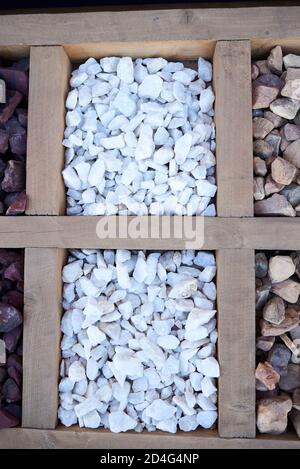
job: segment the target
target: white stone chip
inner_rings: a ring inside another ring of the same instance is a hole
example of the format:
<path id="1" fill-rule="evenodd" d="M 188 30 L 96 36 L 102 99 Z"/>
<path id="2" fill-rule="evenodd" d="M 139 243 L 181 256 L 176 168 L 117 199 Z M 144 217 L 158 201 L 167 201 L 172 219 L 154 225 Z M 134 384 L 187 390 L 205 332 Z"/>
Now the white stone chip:
<path id="1" fill-rule="evenodd" d="M 179 282 L 173 287 L 169 293 L 169 297 L 174 299 L 187 298 L 191 297 L 193 293 L 197 290 L 197 280 L 193 278 L 189 279 L 183 280 Z"/>
<path id="2" fill-rule="evenodd" d="M 176 336 L 172 335 L 161 335 L 163 336 L 159 336 L 157 340 L 157 344 L 164 349 L 171 350 L 176 349 L 180 343 Z"/>
<path id="3" fill-rule="evenodd" d="M 83 416 L 83 420 L 84 424 L 85 427 L 94 429 L 99 428 L 101 421 L 101 419 L 99 413 L 95 410 L 92 411 Z"/>
<path id="4" fill-rule="evenodd" d="M 122 411 L 116 411 L 110 413 L 108 418 L 109 428 L 113 433 L 125 432 L 129 430 L 131 430 L 135 428 L 137 424 L 137 421 Z"/>
<path id="5" fill-rule="evenodd" d="M 177 421 L 176 417 L 172 417 L 172 418 L 160 421 L 157 423 L 156 428 L 159 430 L 171 433 L 176 433 L 177 429 Z"/>
<path id="6" fill-rule="evenodd" d="M 219 365 L 217 361 L 214 357 L 209 357 L 200 361 L 199 371 L 205 376 L 214 378 L 218 378 L 220 375 L 220 370 Z"/>
<path id="7" fill-rule="evenodd" d="M 85 369 L 82 363 L 78 361 L 75 361 L 70 365 L 68 375 L 70 380 L 74 382 L 76 382 L 80 381 L 84 379 L 86 375 L 85 374 Z"/>
<path id="8" fill-rule="evenodd" d="M 173 417 L 176 412 L 176 408 L 172 405 L 168 404 L 164 401 L 160 399 L 155 399 L 146 409 L 146 415 L 149 417 L 159 421 L 169 419 Z"/>
<path id="9" fill-rule="evenodd" d="M 159 76 L 155 75 L 149 75 L 144 78 L 144 79 L 140 85 L 139 84 L 138 93 L 139 97 L 152 99 L 154 100 L 158 98 L 160 94 L 162 89 L 163 81 Z"/>
<path id="10" fill-rule="evenodd" d="M 210 429 L 213 425 L 217 419 L 217 412 L 215 411 L 199 411 L 197 415 L 197 421 L 200 426 L 206 429 Z"/>
<path id="11" fill-rule="evenodd" d="M 200 78 L 206 82 L 210 82 L 212 79 L 212 67 L 211 63 L 206 60 L 202 58 L 199 58 L 198 61 L 198 74 Z"/>
<path id="12" fill-rule="evenodd" d="M 153 140 L 153 131 L 150 125 L 144 124 L 141 125 L 140 133 L 137 146 L 135 152 L 135 156 L 137 160 L 142 160 L 147 159 L 151 157 L 154 151 L 155 147 Z"/>
<path id="13" fill-rule="evenodd" d="M 67 283 L 72 283 L 79 279 L 83 274 L 82 269 L 82 261 L 79 260 L 68 264 L 63 268 L 63 281 Z"/>
<path id="14" fill-rule="evenodd" d="M 133 74 L 133 63 L 131 58 L 129 57 L 124 57 L 119 60 L 119 61 L 117 65 L 117 75 L 120 80 L 125 82 L 129 84 L 133 82 L 134 79 Z"/>

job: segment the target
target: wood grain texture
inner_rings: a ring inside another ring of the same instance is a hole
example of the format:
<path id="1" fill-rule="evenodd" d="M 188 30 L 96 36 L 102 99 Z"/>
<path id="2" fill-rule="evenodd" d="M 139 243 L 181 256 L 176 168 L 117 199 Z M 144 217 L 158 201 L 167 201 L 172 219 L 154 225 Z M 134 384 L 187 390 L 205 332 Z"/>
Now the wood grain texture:
<path id="1" fill-rule="evenodd" d="M 256 426 L 255 409 L 255 294 L 254 250 L 217 250 L 217 282 L 218 338 L 218 355 L 221 371 L 219 382 L 218 405 L 218 427 L 220 436 L 226 438 L 254 438 Z"/>
<path id="2" fill-rule="evenodd" d="M 199 8 L 163 9 L 139 11 L 117 11 L 43 14 L 12 15 L 0 17 L 0 44 L 7 45 L 20 44 L 43 45 L 93 43 L 111 41 L 188 40 L 211 40 L 278 37 L 279 38 L 300 38 L 300 25 L 299 20 L 300 10 L 298 6 L 290 7 L 220 8 Z"/>
<path id="3" fill-rule="evenodd" d="M 281 37 L 277 36 L 268 38 L 249 37 L 251 41 L 251 49 L 253 58 L 258 58 L 265 59 L 269 54 L 271 49 L 277 45 L 281 45 L 284 54 L 292 53 L 299 54 L 300 52 L 300 38 L 291 37 L 293 36 L 290 33 L 289 37 Z"/>
<path id="4" fill-rule="evenodd" d="M 30 55 L 30 75 L 27 156 L 27 178 L 26 187 L 28 202 L 26 213 L 30 215 L 56 215 L 63 214 L 65 209 L 65 189 L 61 175 L 64 159 L 64 152 L 62 144 L 65 121 L 65 102 L 70 72 L 70 62 L 62 47 L 32 47 Z"/>
<path id="5" fill-rule="evenodd" d="M 200 430 L 185 433 L 179 432 L 175 435 L 158 431 L 150 434 L 146 432 L 140 433 L 131 432 L 116 434 L 107 431 L 91 430 L 83 430 L 76 427 L 71 427 L 70 429 L 60 428 L 53 430 L 22 429 L 18 428 L 14 429 L 0 430 L 0 449 L 7 448 L 13 449 L 18 448 L 34 449 L 38 448 L 43 449 L 54 449 L 56 448 L 67 449 L 81 448 L 86 449 L 125 449 L 129 448 L 144 449 L 158 448 L 165 449 L 249 449 L 257 448 L 262 449 L 299 449 L 300 445 L 299 440 L 294 434 L 290 433 L 278 437 L 266 436 L 260 436 L 256 439 L 227 439 L 219 438 L 216 431 L 210 431 Z"/>
<path id="6" fill-rule="evenodd" d="M 58 374 L 60 358 L 60 337 L 61 295 L 62 287 L 61 272 L 64 261 L 64 251 L 59 249 L 39 249 L 31 248 L 25 250 L 25 280 L 24 303 L 23 368 L 23 404 L 22 427 L 51 429 L 56 427 L 57 421 L 58 393 Z"/>
<path id="7" fill-rule="evenodd" d="M 173 60 L 191 60 L 196 59 L 200 56 L 208 58 L 212 57 L 215 45 L 215 41 L 197 40 L 181 40 L 165 41 L 151 40 L 153 41 L 133 42 L 111 42 L 72 44 L 64 45 L 65 50 L 72 61 L 76 62 L 84 60 L 89 57 L 101 58 L 107 56 L 129 56 L 134 58 L 143 57 L 162 57 Z"/>
<path id="8" fill-rule="evenodd" d="M 97 231 L 97 224 L 100 220 L 103 225 L 106 217 L 71 217 L 64 216 L 24 217 L 0 217 L 0 247 L 4 248 L 29 247 L 41 248 L 46 247 L 71 248 L 117 248 L 140 249 L 170 249 L 170 241 L 172 249 L 186 249 L 188 238 L 177 228 L 181 226 L 181 217 L 171 217 L 171 238 L 149 237 L 149 217 L 128 217 L 127 221 L 122 217 L 109 216 L 111 224 L 116 230 L 110 237 L 106 237 L 106 233 L 102 230 Z M 201 236 L 195 246 L 199 249 L 251 249 L 272 250 L 277 249 L 300 250 L 300 238 L 299 234 L 300 224 L 300 218 L 223 218 L 219 217 L 213 218 L 207 217 L 204 221 L 204 240 L 202 245 Z M 120 225 L 124 225 L 126 234 L 132 222 L 136 225 L 137 220 L 140 224 L 141 238 L 119 237 Z M 183 228 L 186 223 L 189 230 L 192 222 L 190 217 L 183 217 Z M 179 238 L 175 233 L 179 232 Z"/>
<path id="9" fill-rule="evenodd" d="M 213 81 L 216 96 L 215 107 L 216 141 L 217 173 L 217 182 L 218 186 L 217 197 L 217 212 L 219 217 L 234 217 L 253 216 L 253 161 L 252 138 L 252 108 L 251 85 L 251 54 L 249 41 L 219 41 L 216 46 L 214 57 Z"/>

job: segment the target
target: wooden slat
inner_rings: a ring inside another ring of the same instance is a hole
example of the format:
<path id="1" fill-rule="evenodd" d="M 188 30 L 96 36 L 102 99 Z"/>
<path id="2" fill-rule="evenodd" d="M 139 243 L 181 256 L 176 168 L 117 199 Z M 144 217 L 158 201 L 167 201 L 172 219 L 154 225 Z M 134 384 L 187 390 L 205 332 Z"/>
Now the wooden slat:
<path id="1" fill-rule="evenodd" d="M 253 216 L 253 160 L 252 137 L 251 94 L 251 54 L 249 41 L 221 41 L 217 43 L 214 55 L 214 66 L 213 73 L 216 98 L 215 107 L 216 139 L 217 171 L 217 182 L 218 186 L 217 197 L 217 210 L 218 216 L 227 217 Z"/>
<path id="2" fill-rule="evenodd" d="M 19 429 L 14 429 L 0 430 L 0 449 L 7 448 L 13 449 L 17 448 L 36 449 L 34 448 L 49 449 L 59 448 L 66 449 L 82 448 L 85 449 L 125 449 L 129 448 L 144 449 L 153 449 L 157 448 L 164 449 L 252 449 L 299 449 L 299 440 L 296 435 L 291 433 L 275 437 L 268 435 L 260 436 L 256 439 L 227 439 L 219 438 L 216 431 L 197 431 L 184 433 L 180 432 L 174 435 L 166 433 L 158 432 L 149 433 L 145 432 L 141 433 L 130 432 L 125 434 L 116 434 L 106 431 L 83 430 L 76 428 L 51 430 Z"/>
<path id="3" fill-rule="evenodd" d="M 44 216 L 46 217 L 0 217 L 0 247 L 5 248 L 27 247 L 92 248 L 117 248 L 140 249 L 170 249 L 170 242 L 173 249 L 186 249 L 188 239 L 184 236 L 178 238 L 173 235 L 169 238 L 164 240 L 148 236 L 148 217 L 137 217 L 141 225 L 141 238 L 136 239 L 122 238 L 118 236 L 118 231 L 109 238 L 105 237 L 105 233 L 99 230 L 99 238 L 96 231 L 97 224 L 103 217 L 66 217 Z M 295 218 L 218 218 L 206 218 L 204 224 L 204 242 L 202 246 L 201 239 L 196 245 L 197 249 L 211 249 L 211 250 L 228 248 L 235 249 L 245 248 L 267 250 L 283 249 L 290 250 L 300 250 L 300 218 Z M 176 228 L 181 225 L 181 217 L 172 217 L 172 226 Z M 110 221 L 114 224 L 124 223 L 123 218 L 111 216 Z M 184 223 L 191 224 L 187 217 L 183 217 Z M 133 217 L 128 217 L 127 223 L 131 223 Z"/>
<path id="4" fill-rule="evenodd" d="M 271 7 L 227 8 L 162 9 L 142 11 L 118 11 L 42 14 L 10 15 L 0 17 L 0 44 L 6 45 L 17 44 L 48 45 L 86 43 L 93 43 L 110 41 L 184 40 L 188 39 L 203 40 L 241 39 L 253 37 L 258 38 L 268 38 L 273 37 L 284 38 L 289 37 L 300 38 L 300 26 L 299 21 L 300 9 L 297 5 L 293 7 Z"/>
<path id="5" fill-rule="evenodd" d="M 61 272 L 64 261 L 64 251 L 57 249 L 39 249 L 31 248 L 25 251 L 24 331 L 23 360 L 24 375 L 23 384 L 23 406 L 22 427 L 51 429 L 56 427 L 57 419 L 58 395 L 58 375 L 60 356 L 60 336 L 61 296 L 62 287 L 61 278 Z"/>
<path id="6" fill-rule="evenodd" d="M 215 45 L 215 41 L 182 40 L 158 41 L 154 37 L 152 41 L 135 42 L 115 42 L 72 44 L 65 45 L 64 47 L 69 57 L 75 62 L 84 60 L 89 57 L 101 58 L 107 56 L 129 56 L 134 58 L 141 57 L 163 57 L 167 59 L 180 60 L 191 60 L 196 59 L 200 56 L 207 58 L 212 58 Z"/>
<path id="7" fill-rule="evenodd" d="M 70 71 L 70 62 L 62 47 L 31 47 L 30 60 L 29 116 L 28 125 L 27 162 L 27 179 L 26 188 L 28 199 L 28 204 L 26 212 L 29 215 L 54 215 L 63 214 L 65 209 L 65 190 L 61 174 L 64 158 L 64 153 L 62 143 L 64 129 L 65 101 Z"/>
<path id="8" fill-rule="evenodd" d="M 220 436 L 226 438 L 250 438 L 255 437 L 255 379 L 254 375 L 255 369 L 255 284 L 254 261 L 254 250 L 223 250 L 217 251 L 217 274 L 218 328 L 218 354 L 221 370 L 221 375 L 219 381 L 219 405 L 218 409 L 219 415 L 218 426 Z"/>

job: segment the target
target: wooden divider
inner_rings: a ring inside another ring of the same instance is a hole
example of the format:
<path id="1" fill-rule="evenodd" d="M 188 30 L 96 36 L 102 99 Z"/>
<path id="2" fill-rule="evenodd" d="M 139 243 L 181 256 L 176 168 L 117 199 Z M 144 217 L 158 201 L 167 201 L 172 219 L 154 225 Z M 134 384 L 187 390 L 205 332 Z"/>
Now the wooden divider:
<path id="1" fill-rule="evenodd" d="M 238 217 L 253 216 L 253 168 L 251 96 L 251 58 L 250 41 L 221 41 L 217 43 L 214 55 L 214 68 L 213 72 L 215 93 L 216 93 L 215 112 L 216 135 L 217 143 L 216 149 L 217 163 L 217 182 L 218 186 L 217 199 L 217 214 L 221 217 Z"/>
<path id="2" fill-rule="evenodd" d="M 198 40 L 213 39 L 218 40 L 227 39 L 262 38 L 266 40 L 273 38 L 300 38 L 300 26 L 299 21 L 300 7 L 287 5 L 283 1 L 281 6 L 274 6 L 258 7 L 259 2 L 255 2 L 256 7 L 248 1 L 246 7 L 239 8 L 236 4 L 234 7 L 219 8 L 187 8 L 187 4 L 182 2 L 183 8 L 166 8 L 128 11 L 117 11 L 118 7 L 109 6 L 109 11 L 89 11 L 54 13 L 4 15 L 0 17 L 0 44 L 8 45 L 15 44 L 50 45 L 63 44 L 77 44 L 79 49 L 81 43 L 113 41 L 146 41 L 157 40 L 164 41 L 194 39 Z"/>
<path id="3" fill-rule="evenodd" d="M 255 437 L 255 363 L 255 293 L 254 250 L 218 250 L 217 257 L 217 288 L 218 330 L 219 334 L 218 345 L 218 354 L 221 371 L 221 376 L 219 380 L 219 433 L 222 438 L 250 438 Z"/>
<path id="4" fill-rule="evenodd" d="M 25 250 L 25 281 L 24 302 L 23 365 L 24 374 L 23 383 L 23 406 L 22 427 L 30 428 L 49 429 L 55 428 L 57 423 L 58 393 L 58 379 L 60 355 L 60 326 L 62 289 L 61 272 L 64 261 L 64 250 L 56 249 L 44 249 L 30 248 Z"/>
<path id="5" fill-rule="evenodd" d="M 60 215 L 65 213 L 65 189 L 61 175 L 64 159 L 64 152 L 62 144 L 65 122 L 65 101 L 70 73 L 71 65 L 67 55 L 61 45 L 51 47 L 32 47 L 30 54 L 30 76 L 29 101 L 27 156 L 27 179 L 26 188 L 28 200 L 26 215 Z"/>
<path id="6" fill-rule="evenodd" d="M 87 248 L 92 247 L 96 248 L 153 249 L 175 249 L 185 249 L 187 240 L 185 236 L 180 238 L 173 236 L 166 240 L 159 238 L 149 238 L 147 230 L 149 217 L 145 216 L 137 217 L 141 228 L 141 237 L 136 239 L 118 237 L 118 225 L 124 223 L 130 225 L 133 216 L 124 221 L 124 217 L 110 216 L 110 222 L 117 227 L 117 233 L 107 237 L 105 232 L 97 229 L 97 223 L 107 217 L 92 217 L 45 216 L 43 217 L 0 217 L 0 248 L 52 247 L 67 248 Z M 207 217 L 204 221 L 204 243 L 197 243 L 197 249 L 215 250 L 220 249 L 239 249 L 243 248 L 250 249 L 273 250 L 300 250 L 299 218 L 233 218 Z M 190 226 L 189 217 L 174 217 L 171 222 L 175 232 L 182 222 Z"/>
<path id="7" fill-rule="evenodd" d="M 253 170 L 251 92 L 251 53 L 250 40 L 242 41 L 223 41 L 217 42 L 214 55 L 214 86 L 216 97 L 215 107 L 217 174 L 217 217 L 229 217 L 221 220 L 232 235 L 232 245 L 227 247 L 221 240 L 217 249 L 217 282 L 218 338 L 218 355 L 221 371 L 219 382 L 218 426 L 220 438 L 255 438 L 255 381 L 254 377 L 255 353 L 255 321 L 254 250 L 244 249 L 248 239 L 248 233 L 244 232 L 246 217 L 253 217 Z M 234 217 L 240 217 L 236 223 Z M 225 249 L 233 246 L 236 249 Z"/>
<path id="8" fill-rule="evenodd" d="M 198 430 L 191 432 L 179 432 L 175 434 L 158 431 L 150 433 L 148 432 L 137 433 L 133 431 L 115 434 L 105 430 L 81 429 L 76 426 L 68 428 L 62 428 L 61 426 L 54 430 L 23 429 L 19 428 L 13 429 L 5 429 L 0 431 L 0 449 L 5 448 L 14 449 L 18 448 L 25 449 L 74 449 L 104 449 L 108 450 L 115 449 L 119 450 L 131 448 L 144 450 L 145 453 L 150 449 L 182 449 L 198 450 L 207 449 L 211 450 L 222 449 L 299 449 L 299 440 L 295 434 L 289 433 L 280 436 L 262 435 L 255 439 L 230 439 L 220 438 L 216 431 L 202 430 Z"/>

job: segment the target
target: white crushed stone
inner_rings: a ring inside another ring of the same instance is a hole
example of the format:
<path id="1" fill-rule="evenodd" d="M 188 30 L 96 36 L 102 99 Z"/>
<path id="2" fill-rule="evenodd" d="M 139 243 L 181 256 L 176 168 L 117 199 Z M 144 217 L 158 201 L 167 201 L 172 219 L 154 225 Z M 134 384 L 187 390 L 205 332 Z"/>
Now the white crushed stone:
<path id="1" fill-rule="evenodd" d="M 63 336 L 61 344 L 62 356 L 59 390 L 60 404 L 58 415 L 61 422 L 68 427 L 77 423 L 82 427 L 93 428 L 105 427 L 113 432 L 159 430 L 175 433 L 179 429 L 183 431 L 193 431 L 199 426 L 210 428 L 216 422 L 217 382 L 220 372 L 215 356 L 217 335 L 214 302 L 205 295 L 205 286 L 210 284 L 209 293 L 214 285 L 212 278 L 207 284 L 200 277 L 208 267 L 215 269 L 215 259 L 211 253 L 193 251 L 150 253 L 122 250 L 117 251 L 85 249 L 71 251 L 66 265 L 63 270 L 64 289 L 63 304 L 65 312 L 60 323 Z M 198 299 L 207 299 L 206 307 L 199 308 Z M 159 276 L 162 268 L 166 273 L 163 282 Z M 125 66 L 120 73 L 130 73 Z"/>
<path id="2" fill-rule="evenodd" d="M 63 144 L 66 148 L 63 176 L 67 190 L 67 214 L 72 215 L 175 215 L 192 215 L 215 216 L 216 211 L 213 199 L 217 190 L 215 178 L 215 134 L 213 102 L 214 96 L 211 85 L 212 65 L 200 57 L 197 71 L 186 67 L 181 63 L 169 62 L 162 58 L 132 59 L 128 57 L 107 57 L 97 61 L 91 58 L 74 70 L 70 82 L 71 88 L 66 101 L 66 125 Z"/>

